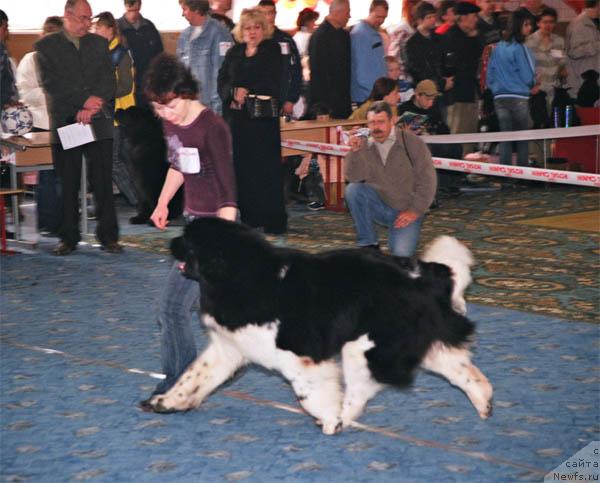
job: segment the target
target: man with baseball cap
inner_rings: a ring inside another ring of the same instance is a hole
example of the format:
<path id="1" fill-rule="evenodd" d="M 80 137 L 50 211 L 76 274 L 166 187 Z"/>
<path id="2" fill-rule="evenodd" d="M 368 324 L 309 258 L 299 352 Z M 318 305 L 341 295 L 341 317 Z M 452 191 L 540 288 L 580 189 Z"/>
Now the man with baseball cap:
<path id="1" fill-rule="evenodd" d="M 436 100 L 440 94 L 436 85 L 432 80 L 426 79 L 418 83 L 415 89 L 415 93 L 411 99 L 401 104 L 398 108 L 398 114 L 399 118 L 398 123 L 399 127 L 408 128 L 414 133 L 418 135 L 425 134 L 449 134 L 448 128 L 442 119 L 438 104 Z"/>
<path id="2" fill-rule="evenodd" d="M 415 93 L 416 92 L 432 97 L 435 97 L 439 95 L 436 84 L 429 79 L 426 79 L 418 83 Z"/>
<path id="3" fill-rule="evenodd" d="M 367 124 L 370 134 L 368 138 L 362 137 L 356 129 L 352 130 L 349 143 L 351 150 L 345 157 L 344 176 L 348 184 L 345 189 L 344 197 L 354 223 L 358 245 L 367 249 L 379 249 L 377 224 L 388 227 L 390 252 L 396 256 L 410 257 L 414 254 L 420 237 L 421 229 L 426 213 L 434 198 L 436 190 L 436 176 L 430 153 L 423 141 L 413 134 L 395 127 L 391 108 L 386 101 L 377 101 L 370 106 L 367 115 Z"/>
<path id="4" fill-rule="evenodd" d="M 417 135 L 428 134 L 432 135 L 439 134 L 449 134 L 450 130 L 444 121 L 437 100 L 441 94 L 432 80 L 426 79 L 418 83 L 415 89 L 415 93 L 411 99 L 398 106 L 398 127 L 412 132 Z M 464 176 L 460 174 L 443 170 L 439 170 L 438 175 L 438 190 L 451 193 L 457 192 L 463 181 Z M 428 146 L 433 156 L 457 159 L 462 158 L 462 148 L 460 144 L 429 144 Z"/>

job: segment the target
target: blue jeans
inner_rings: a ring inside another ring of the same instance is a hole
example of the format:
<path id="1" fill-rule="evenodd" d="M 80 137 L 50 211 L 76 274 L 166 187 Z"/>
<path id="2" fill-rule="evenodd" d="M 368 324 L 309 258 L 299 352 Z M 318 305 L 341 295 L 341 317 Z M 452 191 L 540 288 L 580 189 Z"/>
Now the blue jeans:
<path id="1" fill-rule="evenodd" d="M 357 234 L 357 241 L 359 246 L 378 245 L 378 240 L 375 223 L 389 227 L 389 246 L 391 253 L 397 256 L 411 257 L 416 249 L 420 236 L 421 227 L 424 219 L 424 215 L 420 217 L 409 225 L 403 228 L 394 228 L 394 222 L 400 211 L 385 204 L 376 191 L 369 185 L 365 183 L 351 183 L 346 186 L 345 195 L 345 200 L 352 216 Z"/>
<path id="2" fill-rule="evenodd" d="M 156 387 L 154 394 L 164 393 L 174 384 L 190 363 L 194 361 L 197 354 L 194 336 L 192 329 L 192 316 L 194 312 L 199 310 L 200 294 L 200 286 L 197 281 L 186 278 L 179 269 L 180 262 L 176 261 L 173 265 L 167 278 L 166 284 L 159 304 L 159 326 L 161 330 L 161 361 L 163 373 L 167 376 Z"/>
<path id="3" fill-rule="evenodd" d="M 495 109 L 501 131 L 508 131 L 527 130 L 529 122 L 529 105 L 527 99 L 515 98 L 500 98 L 494 100 Z M 528 166 L 528 141 L 515 141 L 517 148 L 517 164 L 520 166 Z M 507 165 L 512 164 L 512 141 L 499 143 L 500 159 L 500 163 Z"/>
<path id="4" fill-rule="evenodd" d="M 36 193 L 37 199 L 37 205 L 38 229 L 53 232 L 58 232 L 61 223 L 60 200 L 60 192 L 59 179 L 52 170 L 39 171 L 37 191 Z"/>

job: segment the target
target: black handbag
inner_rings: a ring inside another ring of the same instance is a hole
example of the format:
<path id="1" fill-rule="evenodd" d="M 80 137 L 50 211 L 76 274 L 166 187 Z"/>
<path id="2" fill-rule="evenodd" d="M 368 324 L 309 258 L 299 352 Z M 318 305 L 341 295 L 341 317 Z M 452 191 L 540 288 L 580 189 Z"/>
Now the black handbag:
<path id="1" fill-rule="evenodd" d="M 550 127 L 550 120 L 547 109 L 547 100 L 546 102 L 547 94 L 541 90 L 529 97 L 529 105 L 530 115 L 533 122 L 533 129 L 540 129 Z"/>
<path id="2" fill-rule="evenodd" d="M 245 100 L 245 103 L 248 114 L 251 119 L 271 119 L 279 117 L 279 103 L 277 98 L 264 96 L 248 95 Z"/>

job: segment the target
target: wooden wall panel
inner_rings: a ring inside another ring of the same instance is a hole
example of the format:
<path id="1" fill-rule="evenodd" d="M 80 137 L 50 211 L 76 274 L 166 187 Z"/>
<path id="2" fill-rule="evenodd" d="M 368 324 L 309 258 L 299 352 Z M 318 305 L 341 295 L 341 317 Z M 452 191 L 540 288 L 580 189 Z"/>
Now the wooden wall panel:
<path id="1" fill-rule="evenodd" d="M 7 45 L 11 57 L 18 63 L 23 56 L 28 52 L 32 51 L 34 42 L 39 38 L 39 32 L 35 32 L 11 32 Z M 170 53 L 175 54 L 177 40 L 180 32 L 172 31 L 167 32 L 161 32 L 161 36 L 164 44 L 165 50 Z"/>

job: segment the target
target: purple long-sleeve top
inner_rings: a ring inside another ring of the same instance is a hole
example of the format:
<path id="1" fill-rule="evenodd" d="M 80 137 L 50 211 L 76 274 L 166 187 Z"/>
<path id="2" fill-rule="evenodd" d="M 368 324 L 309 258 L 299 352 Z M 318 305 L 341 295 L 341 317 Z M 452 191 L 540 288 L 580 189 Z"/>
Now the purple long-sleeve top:
<path id="1" fill-rule="evenodd" d="M 179 149 L 183 147 L 188 148 L 197 148 L 200 159 L 200 172 L 196 174 L 182 173 L 184 177 L 185 207 L 186 214 L 199 217 L 215 216 L 219 209 L 225 207 L 237 207 L 236 184 L 232 156 L 232 146 L 229 128 L 222 118 L 209 109 L 204 109 L 192 123 L 186 126 L 179 126 L 163 121 L 166 142 L 168 147 L 168 160 L 172 168 L 181 171 L 179 164 Z"/>

